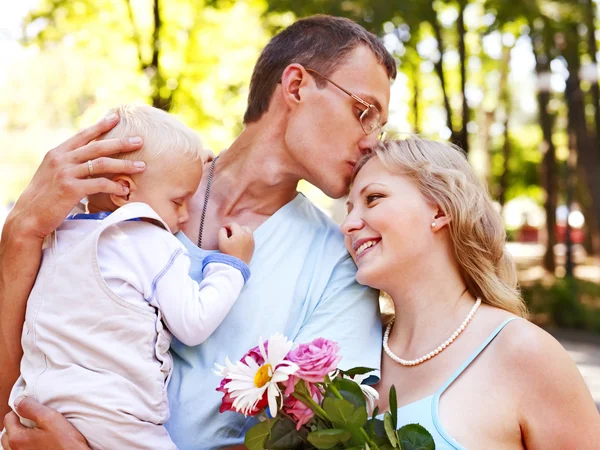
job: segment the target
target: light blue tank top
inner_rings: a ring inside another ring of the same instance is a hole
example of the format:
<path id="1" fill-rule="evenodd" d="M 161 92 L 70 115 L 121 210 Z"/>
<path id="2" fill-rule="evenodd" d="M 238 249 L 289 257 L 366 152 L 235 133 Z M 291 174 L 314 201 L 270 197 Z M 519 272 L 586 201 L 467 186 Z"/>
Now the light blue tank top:
<path id="1" fill-rule="evenodd" d="M 455 372 L 434 394 L 397 409 L 397 418 L 398 428 L 411 423 L 418 423 L 429 431 L 433 437 L 436 450 L 467 450 L 448 434 L 441 423 L 439 417 L 439 402 L 441 396 L 447 389 L 493 340 L 508 323 L 518 318 L 514 317 L 506 320 L 493 332 Z M 381 414 L 379 418 L 384 417 Z"/>

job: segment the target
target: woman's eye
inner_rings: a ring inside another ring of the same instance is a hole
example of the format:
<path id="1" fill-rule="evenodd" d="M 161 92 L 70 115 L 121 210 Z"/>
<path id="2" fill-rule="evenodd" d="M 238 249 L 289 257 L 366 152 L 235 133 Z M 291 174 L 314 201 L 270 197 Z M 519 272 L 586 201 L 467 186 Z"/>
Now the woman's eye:
<path id="1" fill-rule="evenodd" d="M 179 201 L 172 200 L 174 201 L 172 201 L 175 205 L 180 206 L 183 204 Z"/>
<path id="2" fill-rule="evenodd" d="M 378 199 L 380 199 L 382 196 L 379 194 L 371 194 L 366 196 L 366 203 L 369 204 L 370 204 Z"/>
<path id="3" fill-rule="evenodd" d="M 360 119 L 365 110 L 363 110 L 357 107 L 356 110 L 356 115 L 358 119 Z"/>

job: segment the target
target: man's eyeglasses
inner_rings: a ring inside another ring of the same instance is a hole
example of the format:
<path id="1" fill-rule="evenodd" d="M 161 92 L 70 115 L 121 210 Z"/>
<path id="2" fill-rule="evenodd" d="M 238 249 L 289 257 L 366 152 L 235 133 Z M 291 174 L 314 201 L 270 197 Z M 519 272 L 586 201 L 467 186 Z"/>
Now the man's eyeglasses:
<path id="1" fill-rule="evenodd" d="M 364 132 L 368 135 L 377 130 L 381 130 L 382 126 L 380 119 L 380 112 L 375 105 L 369 103 L 345 89 L 324 75 L 313 69 L 305 68 L 307 72 L 316 74 L 342 91 L 366 108 L 367 109 L 363 110 L 358 118 Z"/>

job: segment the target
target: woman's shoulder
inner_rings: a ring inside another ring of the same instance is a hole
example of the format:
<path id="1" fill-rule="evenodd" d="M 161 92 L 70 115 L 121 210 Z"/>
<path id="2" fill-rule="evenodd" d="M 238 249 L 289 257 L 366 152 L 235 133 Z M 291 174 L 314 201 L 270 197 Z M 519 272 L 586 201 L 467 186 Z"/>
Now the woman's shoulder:
<path id="1" fill-rule="evenodd" d="M 538 403 L 556 404 L 570 397 L 591 397 L 583 379 L 572 358 L 560 343 L 549 333 L 533 323 L 506 312 L 506 318 L 513 318 L 496 337 L 494 344 L 497 369 L 512 384 L 512 390 L 524 400 L 529 400 Z"/>
<path id="2" fill-rule="evenodd" d="M 553 364 L 552 360 L 562 360 L 566 359 L 572 363 L 571 359 L 567 352 L 557 340 L 545 330 L 525 319 L 517 316 L 510 313 L 506 313 L 505 320 L 514 319 L 507 323 L 503 332 L 499 333 L 497 340 L 497 348 L 501 357 L 505 357 L 515 363 L 517 363 L 523 368 L 544 367 Z"/>
<path id="3" fill-rule="evenodd" d="M 485 328 L 498 331 L 494 339 L 494 352 L 500 364 L 508 363 L 515 370 L 543 368 L 556 364 L 552 361 L 572 361 L 569 355 L 559 342 L 547 332 L 538 326 L 523 318 L 506 311 L 492 307 L 488 307 L 485 313 Z"/>
<path id="4" fill-rule="evenodd" d="M 588 441 L 597 443 L 600 439 L 600 420 L 591 395 L 574 361 L 561 344 L 549 333 L 536 325 L 524 319 L 510 321 L 497 337 L 495 344 L 496 372 L 502 374 L 503 382 L 507 382 L 516 402 L 521 429 L 528 443 L 532 446 L 540 446 L 544 447 L 550 443 L 556 444 L 556 448 L 574 448 L 566 445 L 570 442 L 587 442 L 578 448 L 599 448 L 586 445 Z M 564 428 L 565 423 L 575 424 L 567 432 Z M 589 433 L 592 428 L 597 431 Z"/>

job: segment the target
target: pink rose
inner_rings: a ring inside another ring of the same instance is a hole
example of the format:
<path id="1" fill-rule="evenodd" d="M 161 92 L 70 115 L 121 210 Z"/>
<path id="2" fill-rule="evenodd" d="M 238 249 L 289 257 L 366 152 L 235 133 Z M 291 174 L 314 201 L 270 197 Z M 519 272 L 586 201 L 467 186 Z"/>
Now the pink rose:
<path id="1" fill-rule="evenodd" d="M 341 357 L 337 355 L 339 347 L 335 342 L 322 338 L 318 338 L 308 344 L 301 344 L 289 353 L 288 359 L 298 365 L 299 369 L 295 374 L 295 376 L 309 382 L 314 383 L 323 382 L 326 375 L 336 369 Z"/>
<path id="2" fill-rule="evenodd" d="M 301 401 L 291 395 L 286 398 L 283 407 L 283 411 L 291 417 L 296 423 L 296 429 L 298 430 L 312 419 L 314 415 L 313 411 Z M 320 405 L 323 399 L 323 395 L 317 386 L 310 383 L 306 383 L 308 389 L 311 394 L 312 399 L 318 404 Z M 294 383 L 289 383 L 289 385 Z"/>
<path id="3" fill-rule="evenodd" d="M 245 362 L 245 361 L 247 357 L 251 357 L 258 365 L 262 365 L 264 364 L 264 360 L 260 352 L 259 346 L 255 346 L 255 347 L 249 350 L 240 360 L 240 361 Z M 268 342 L 267 340 L 264 344 L 265 350 L 266 351 L 268 351 Z"/>

